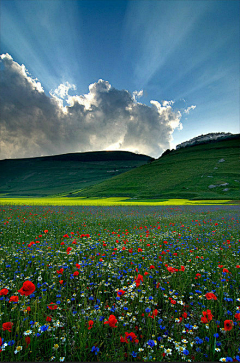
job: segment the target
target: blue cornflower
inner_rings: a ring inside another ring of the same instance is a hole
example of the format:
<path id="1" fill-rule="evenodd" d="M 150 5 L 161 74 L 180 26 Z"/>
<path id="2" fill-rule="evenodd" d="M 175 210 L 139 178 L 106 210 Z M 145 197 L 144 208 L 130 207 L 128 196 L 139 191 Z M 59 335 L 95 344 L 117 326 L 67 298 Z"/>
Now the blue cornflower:
<path id="1" fill-rule="evenodd" d="M 209 338 L 207 337 L 205 337 L 205 339 L 208 343 L 209 342 Z"/>
<path id="2" fill-rule="evenodd" d="M 137 357 L 137 352 L 136 354 L 133 350 L 132 355 L 134 358 Z"/>
<path id="3" fill-rule="evenodd" d="M 94 300 L 94 298 L 95 297 L 91 296 L 90 295 L 89 300 Z"/>
<path id="4" fill-rule="evenodd" d="M 154 347 L 155 345 L 155 344 L 154 340 L 150 340 L 147 342 L 150 347 Z"/>
<path id="5" fill-rule="evenodd" d="M 222 343 L 220 342 L 216 342 L 217 347 L 218 346 L 221 346 Z"/>
<path id="6" fill-rule="evenodd" d="M 44 325 L 40 327 L 40 329 L 42 332 L 47 331 L 49 326 L 48 325 Z"/>
<path id="7" fill-rule="evenodd" d="M 105 318 L 106 317 L 102 316 L 98 318 L 100 319 L 99 320 L 100 322 L 104 320 Z"/>
<path id="8" fill-rule="evenodd" d="M 8 345 L 11 346 L 15 344 L 15 342 L 16 341 L 12 340 L 8 342 Z"/>
<path id="9" fill-rule="evenodd" d="M 95 346 L 93 346 L 91 350 L 91 352 L 95 352 L 95 355 L 97 355 L 99 351 L 99 348 Z"/>
<path id="10" fill-rule="evenodd" d="M 184 349 L 182 353 L 186 355 L 190 354 L 188 353 L 190 352 L 186 349 Z"/>
<path id="11" fill-rule="evenodd" d="M 218 335 L 220 334 L 216 333 L 212 335 L 217 338 L 220 336 Z"/>
<path id="12" fill-rule="evenodd" d="M 240 356 L 238 355 L 235 357 L 238 362 L 240 362 Z"/>
<path id="13" fill-rule="evenodd" d="M 150 308 L 146 308 L 145 311 L 145 312 L 149 313 L 151 310 Z"/>
<path id="14" fill-rule="evenodd" d="M 203 340 L 198 337 L 196 337 L 195 340 L 196 340 L 196 344 L 202 344 L 203 342 Z"/>
<path id="15" fill-rule="evenodd" d="M 151 296 L 150 295 L 149 300 L 153 300 L 153 297 Z"/>
<path id="16" fill-rule="evenodd" d="M 163 338 L 159 336 L 157 339 L 159 341 L 163 339 Z"/>
<path id="17" fill-rule="evenodd" d="M 99 305 L 96 305 L 95 304 L 94 309 L 98 310 L 99 309 Z"/>
<path id="18" fill-rule="evenodd" d="M 127 311 L 129 309 L 126 307 L 122 308 Z"/>
<path id="19" fill-rule="evenodd" d="M 226 357 L 226 361 L 228 362 L 232 362 L 234 360 L 230 357 Z"/>

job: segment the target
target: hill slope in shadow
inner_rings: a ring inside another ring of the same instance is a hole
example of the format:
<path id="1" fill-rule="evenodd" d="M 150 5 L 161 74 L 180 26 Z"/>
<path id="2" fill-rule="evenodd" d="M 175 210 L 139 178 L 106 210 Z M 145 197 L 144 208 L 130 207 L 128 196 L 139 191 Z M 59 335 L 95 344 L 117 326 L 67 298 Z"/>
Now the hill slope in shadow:
<path id="1" fill-rule="evenodd" d="M 43 196 L 63 194 L 69 194 L 108 179 L 154 160 L 149 156 L 122 151 L 102 151 L 96 152 L 75 153 L 34 158 L 0 160 L 0 194 L 6 196 Z"/>

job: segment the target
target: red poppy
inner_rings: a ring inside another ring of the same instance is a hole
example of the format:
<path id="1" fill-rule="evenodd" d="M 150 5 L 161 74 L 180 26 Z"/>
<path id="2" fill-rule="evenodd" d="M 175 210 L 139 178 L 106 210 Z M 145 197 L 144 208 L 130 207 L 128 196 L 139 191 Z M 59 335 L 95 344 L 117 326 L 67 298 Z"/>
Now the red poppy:
<path id="1" fill-rule="evenodd" d="M 138 248 L 138 252 L 142 252 L 142 249 L 140 248 Z"/>
<path id="2" fill-rule="evenodd" d="M 78 270 L 77 272 L 76 270 L 73 274 L 74 276 L 78 276 L 79 274 Z"/>
<path id="3" fill-rule="evenodd" d="M 9 302 L 18 302 L 19 301 L 19 297 L 17 296 L 11 296 L 9 300 Z"/>
<path id="4" fill-rule="evenodd" d="M 159 310 L 155 309 L 152 314 L 151 316 L 149 312 L 149 315 L 147 315 L 153 319 L 157 316 L 158 312 L 158 311 Z"/>
<path id="5" fill-rule="evenodd" d="M 71 247 L 68 247 L 66 251 L 67 253 L 68 255 L 72 249 Z"/>
<path id="6" fill-rule="evenodd" d="M 3 289 L 1 289 L 0 292 L 0 296 L 6 295 L 5 296 L 8 294 L 9 290 L 5 288 Z"/>
<path id="7" fill-rule="evenodd" d="M 210 293 L 206 293 L 205 298 L 206 296 L 207 300 L 217 300 L 217 298 L 211 291 Z"/>
<path id="8" fill-rule="evenodd" d="M 28 296 L 31 295 L 35 290 L 35 285 L 30 281 L 25 281 L 23 284 L 22 288 L 19 290 L 17 291 L 22 295 Z"/>
<path id="9" fill-rule="evenodd" d="M 151 269 L 155 269 L 155 266 L 154 265 L 150 265 L 149 269 L 150 268 Z"/>
<path id="10" fill-rule="evenodd" d="M 224 323 L 224 329 L 225 331 L 229 331 L 232 330 L 233 326 L 233 321 L 231 320 L 225 320 Z"/>
<path id="11" fill-rule="evenodd" d="M 236 313 L 234 317 L 235 317 L 236 320 L 240 321 L 240 313 Z"/>
<path id="12" fill-rule="evenodd" d="M 30 343 L 30 339 L 31 340 L 29 336 L 27 336 L 26 335 L 25 340 L 27 346 L 27 348 Z"/>
<path id="13" fill-rule="evenodd" d="M 108 321 L 104 322 L 104 324 L 109 324 L 110 327 L 115 328 L 116 328 L 117 319 L 116 318 L 114 315 L 110 315 Z"/>
<path id="14" fill-rule="evenodd" d="M 140 284 L 140 281 L 144 282 L 143 281 L 143 276 L 139 274 L 136 280 L 135 279 L 136 286 L 137 288 Z"/>
<path id="15" fill-rule="evenodd" d="M 50 310 L 56 310 L 57 309 L 57 305 L 52 302 L 47 306 Z"/>
<path id="16" fill-rule="evenodd" d="M 47 322 L 51 322 L 52 320 L 53 319 L 49 316 L 47 316 L 46 320 Z"/>
<path id="17" fill-rule="evenodd" d="M 88 330 L 91 330 L 92 326 L 93 328 L 94 321 L 93 320 L 89 320 L 88 323 L 89 327 L 88 325 Z"/>
<path id="18" fill-rule="evenodd" d="M 202 312 L 203 316 L 201 319 L 202 322 L 206 324 L 207 323 L 211 321 L 213 317 L 213 314 L 212 316 L 211 310 L 207 309 L 207 311 L 204 311 Z"/>
<path id="19" fill-rule="evenodd" d="M 117 295 L 120 296 L 125 294 L 125 291 L 121 289 L 119 291 L 118 289 Z"/>
<path id="20" fill-rule="evenodd" d="M 2 327 L 4 331 L 7 330 L 10 332 L 12 331 L 11 328 L 12 330 L 13 323 L 11 322 L 5 322 L 7 323 L 3 323 L 2 326 Z"/>
<path id="21" fill-rule="evenodd" d="M 136 333 L 130 332 L 132 333 L 125 332 L 125 337 L 122 337 L 121 335 L 120 340 L 121 342 L 125 342 L 127 343 L 132 342 L 137 343 L 140 341 L 136 338 L 138 337 L 134 334 Z"/>
<path id="22" fill-rule="evenodd" d="M 209 323 L 208 322 L 208 319 L 205 317 L 201 317 L 201 322 L 205 324 Z"/>
<path id="23" fill-rule="evenodd" d="M 228 273 L 230 273 L 228 269 L 224 268 L 223 267 L 223 272 Z"/>
<path id="24" fill-rule="evenodd" d="M 59 280 L 59 283 L 62 284 L 63 282 L 63 280 Z"/>
<path id="25" fill-rule="evenodd" d="M 180 270 L 182 271 L 185 271 L 185 267 L 183 266 L 182 265 Z"/>
<path id="26" fill-rule="evenodd" d="M 44 233 L 48 233 L 48 230 L 44 230 Z"/>
<path id="27" fill-rule="evenodd" d="M 82 266 L 80 264 L 76 263 L 77 270 L 78 269 Z"/>

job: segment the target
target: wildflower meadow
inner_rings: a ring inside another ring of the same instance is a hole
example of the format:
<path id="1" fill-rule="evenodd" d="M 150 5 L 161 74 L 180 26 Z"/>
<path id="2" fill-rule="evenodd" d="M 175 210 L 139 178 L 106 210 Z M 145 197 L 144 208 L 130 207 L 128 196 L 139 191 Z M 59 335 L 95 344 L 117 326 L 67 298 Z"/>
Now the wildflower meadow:
<path id="1" fill-rule="evenodd" d="M 0 207 L 0 317 L 0 361 L 58 361 L 205 361 L 240 362 L 240 261 L 239 206 L 104 206 L 29 206 L 5 205 Z"/>

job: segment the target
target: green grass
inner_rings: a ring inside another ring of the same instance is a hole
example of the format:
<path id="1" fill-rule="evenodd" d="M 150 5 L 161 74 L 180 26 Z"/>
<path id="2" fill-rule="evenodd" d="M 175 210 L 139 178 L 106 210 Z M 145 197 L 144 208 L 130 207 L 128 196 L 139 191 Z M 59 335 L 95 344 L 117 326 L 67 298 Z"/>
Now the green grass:
<path id="1" fill-rule="evenodd" d="M 117 197 L 126 196 L 139 199 L 145 198 L 150 199 L 175 199 L 179 198 L 186 199 L 204 199 L 208 200 L 213 199 L 239 199 L 240 191 L 240 171 L 239 167 L 240 155 L 240 137 L 239 135 L 233 139 L 214 142 L 207 144 L 183 148 L 172 152 L 152 162 L 93 186 L 83 189 L 75 195 L 81 196 L 96 197 Z M 216 185 L 214 189 L 209 188 L 210 185 Z M 224 159 L 224 162 L 219 162 L 220 159 Z M 219 185 L 228 183 L 224 186 Z M 225 187 L 229 190 L 224 191 Z"/>
<path id="2" fill-rule="evenodd" d="M 0 161 L 0 193 L 10 197 L 15 196 L 26 196 L 39 197 L 53 195 L 59 196 L 66 195 L 74 196 L 82 189 L 100 182 L 139 166 L 152 160 L 150 157 L 122 151 L 111 152 L 98 152 L 78 153 L 36 158 L 22 159 L 9 159 Z"/>

